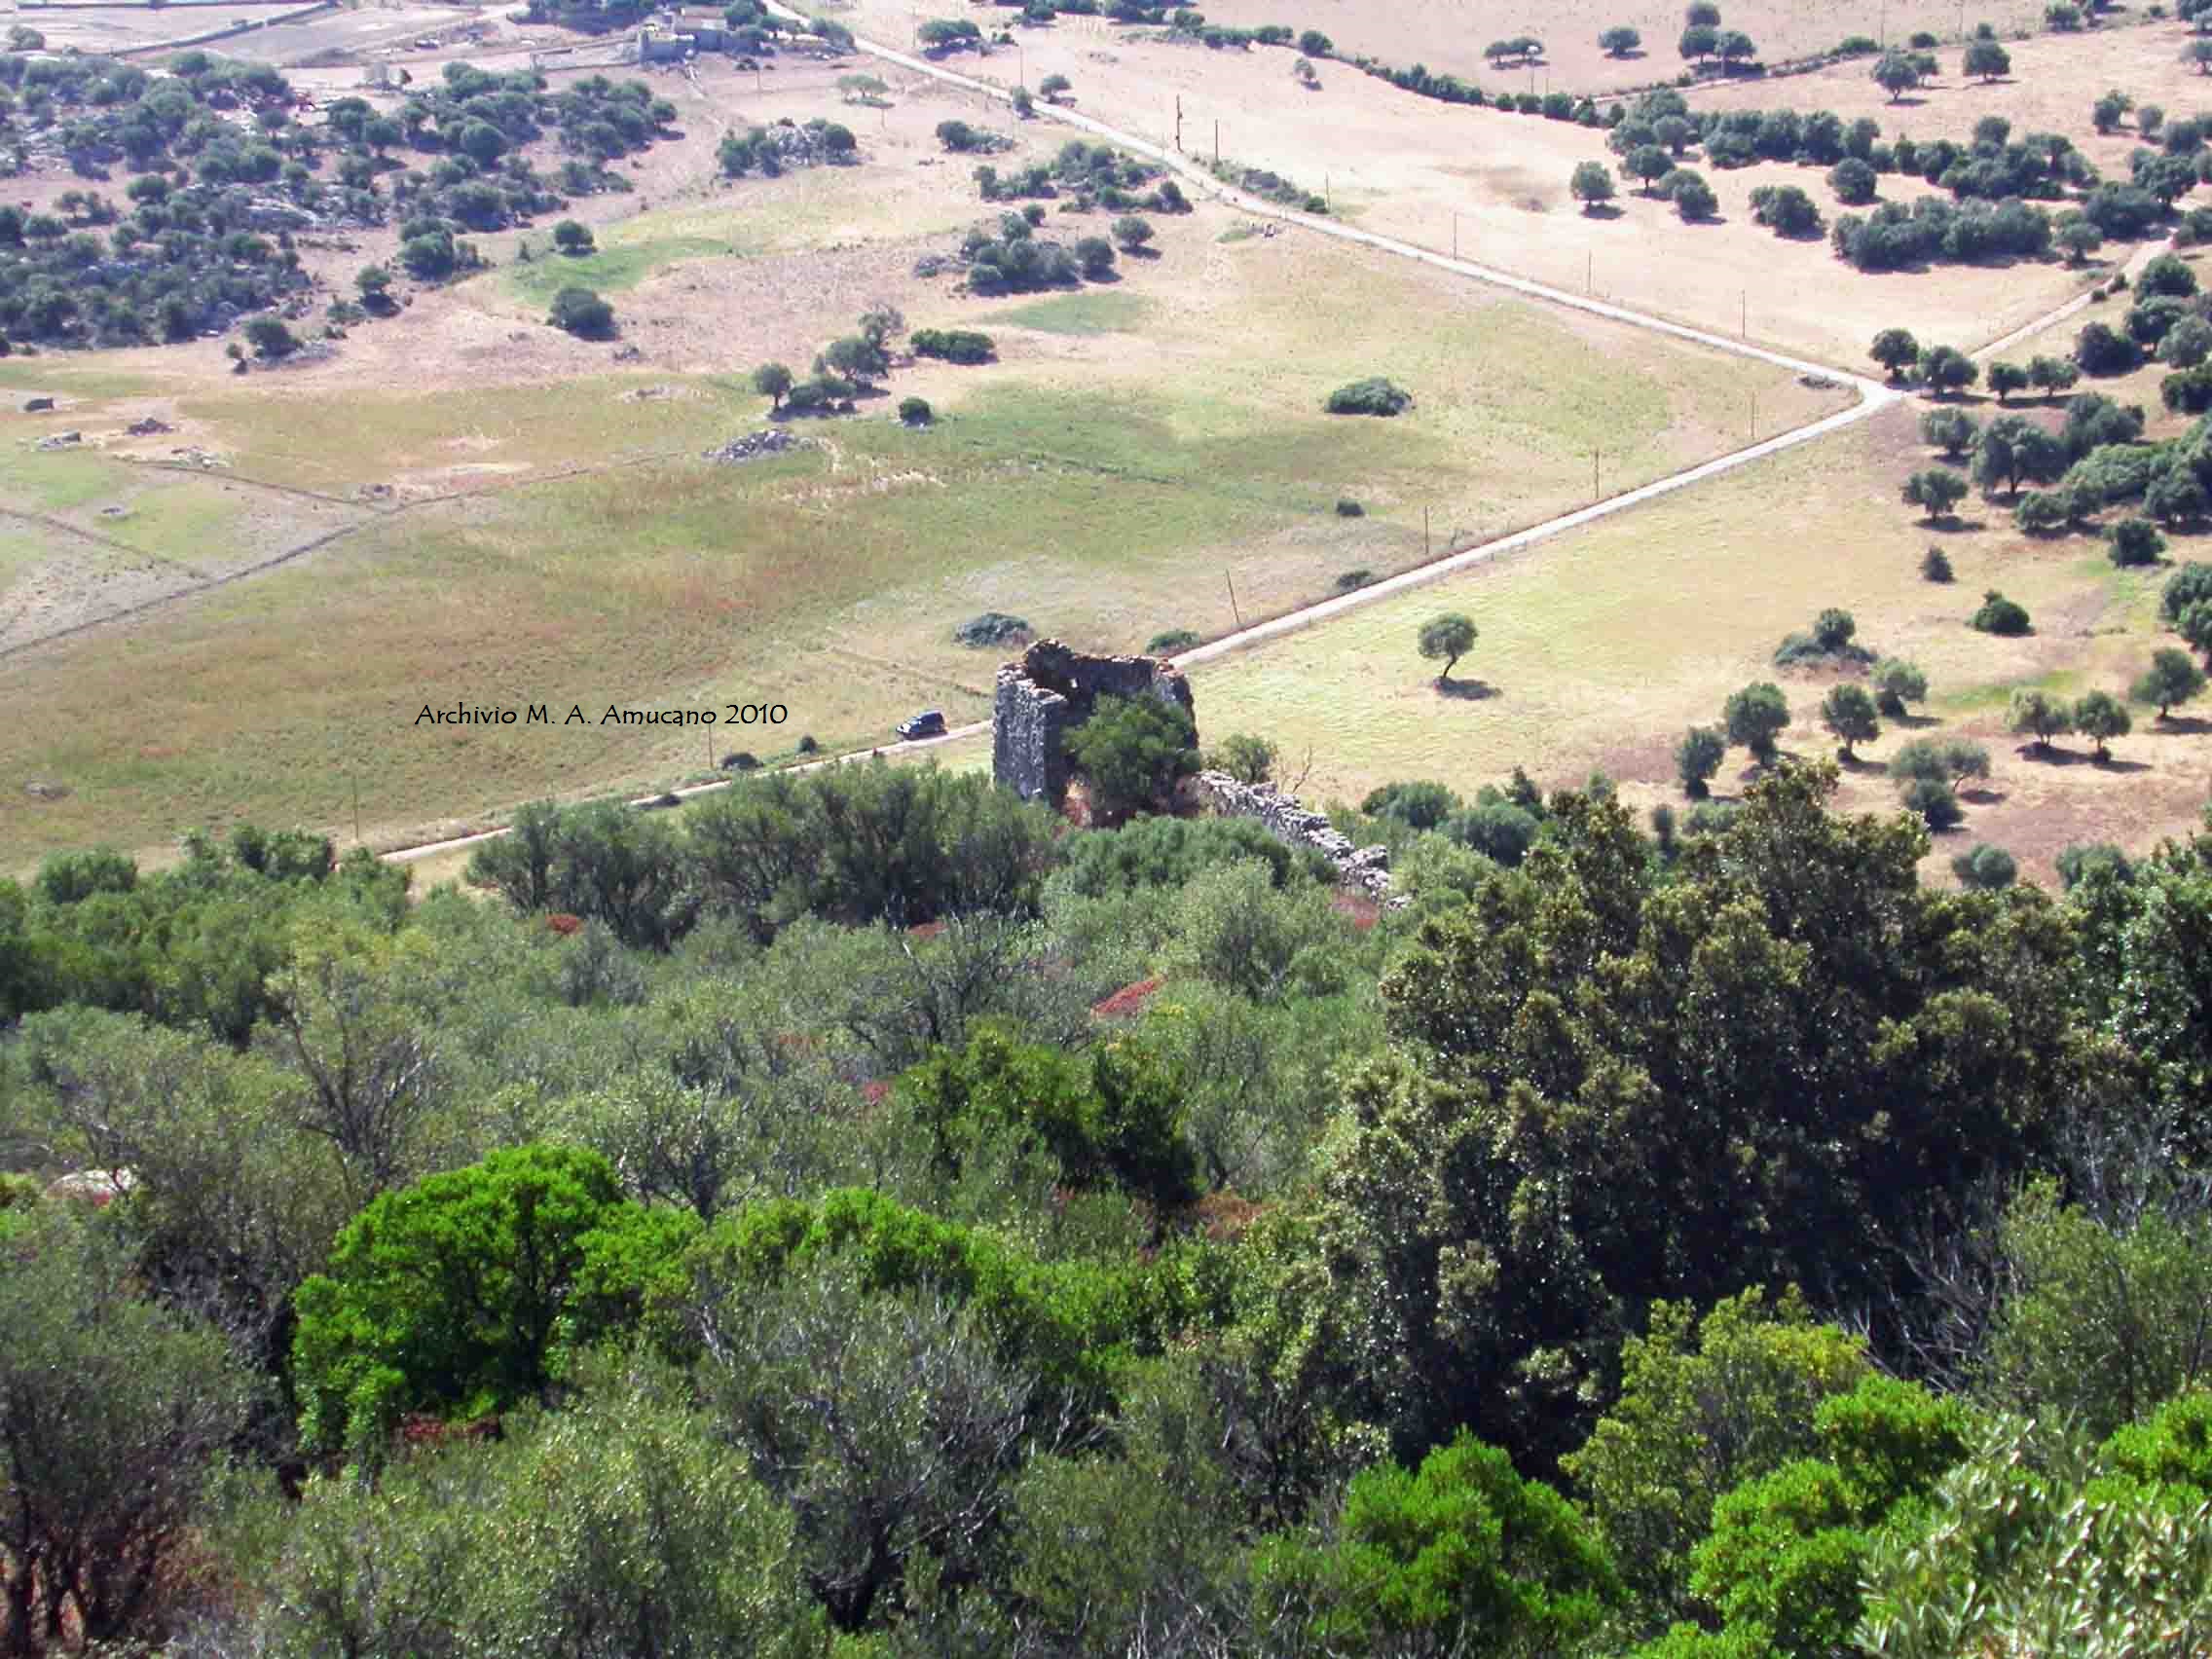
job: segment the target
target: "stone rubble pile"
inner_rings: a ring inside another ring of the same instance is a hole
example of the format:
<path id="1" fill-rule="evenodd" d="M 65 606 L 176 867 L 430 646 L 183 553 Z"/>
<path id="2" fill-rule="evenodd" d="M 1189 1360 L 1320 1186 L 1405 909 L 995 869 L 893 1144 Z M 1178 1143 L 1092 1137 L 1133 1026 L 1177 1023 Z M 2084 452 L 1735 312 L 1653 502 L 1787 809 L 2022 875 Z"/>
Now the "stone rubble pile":
<path id="1" fill-rule="evenodd" d="M 1198 794 L 1219 815 L 1256 821 L 1274 837 L 1293 847 L 1316 850 L 1337 869 L 1341 883 L 1393 908 L 1404 905 L 1408 900 L 1393 894 L 1387 846 L 1357 848 L 1321 814 L 1306 810 L 1298 800 L 1270 786 L 1249 786 L 1221 771 L 1200 771 L 1195 782 Z"/>
<path id="2" fill-rule="evenodd" d="M 762 455 L 782 453 L 802 445 L 806 441 L 786 428 L 767 428 L 746 433 L 704 453 L 704 459 L 719 463 L 737 463 Z"/>

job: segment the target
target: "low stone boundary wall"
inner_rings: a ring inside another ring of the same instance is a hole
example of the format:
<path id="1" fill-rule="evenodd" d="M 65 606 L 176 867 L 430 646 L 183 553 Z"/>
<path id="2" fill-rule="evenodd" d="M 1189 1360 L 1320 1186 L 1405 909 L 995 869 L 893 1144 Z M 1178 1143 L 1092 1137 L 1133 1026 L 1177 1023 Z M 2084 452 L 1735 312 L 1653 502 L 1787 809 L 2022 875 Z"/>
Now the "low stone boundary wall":
<path id="1" fill-rule="evenodd" d="M 1249 786 L 1223 772 L 1210 770 L 1199 773 L 1194 783 L 1199 798 L 1219 815 L 1256 821 L 1272 835 L 1292 847 L 1317 850 L 1337 870 L 1341 884 L 1389 905 L 1402 904 L 1406 900 L 1393 894 L 1388 849 L 1381 844 L 1361 849 L 1333 828 L 1326 816 L 1305 809 L 1298 800 L 1268 785 Z"/>

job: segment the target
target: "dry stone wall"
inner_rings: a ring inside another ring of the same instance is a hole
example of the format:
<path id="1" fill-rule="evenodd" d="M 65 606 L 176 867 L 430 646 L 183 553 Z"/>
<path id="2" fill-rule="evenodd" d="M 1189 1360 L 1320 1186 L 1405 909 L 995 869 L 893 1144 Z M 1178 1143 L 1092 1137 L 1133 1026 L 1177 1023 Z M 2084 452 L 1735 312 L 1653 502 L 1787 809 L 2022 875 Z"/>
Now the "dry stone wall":
<path id="1" fill-rule="evenodd" d="M 1202 771 L 1194 782 L 1200 798 L 1218 815 L 1256 821 L 1274 837 L 1295 848 L 1307 848 L 1320 853 L 1337 870 L 1341 884 L 1393 906 L 1405 901 L 1393 896 L 1387 847 L 1379 844 L 1361 850 L 1333 827 L 1324 815 L 1306 810 L 1298 800 L 1270 786 L 1249 786 L 1221 771 Z"/>
<path id="2" fill-rule="evenodd" d="M 1053 639 L 1031 645 L 1021 658 L 999 669 L 995 688 L 993 733 L 994 778 L 1026 799 L 1045 799 L 1056 805 L 1063 798 L 1070 775 L 1063 745 L 1065 734 L 1088 719 L 1100 697 L 1155 696 L 1195 716 L 1194 701 L 1186 678 L 1166 660 L 1145 656 L 1099 656 L 1080 652 Z"/>

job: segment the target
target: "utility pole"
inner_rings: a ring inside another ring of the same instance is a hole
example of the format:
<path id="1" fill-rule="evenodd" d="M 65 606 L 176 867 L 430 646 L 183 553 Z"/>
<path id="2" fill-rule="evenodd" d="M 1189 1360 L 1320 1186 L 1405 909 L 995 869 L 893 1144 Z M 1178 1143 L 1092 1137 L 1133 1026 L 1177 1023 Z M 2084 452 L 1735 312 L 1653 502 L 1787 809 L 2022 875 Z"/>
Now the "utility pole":
<path id="1" fill-rule="evenodd" d="M 1220 124 L 1217 118 L 1214 123 L 1214 131 L 1213 154 L 1214 165 L 1218 167 L 1220 164 Z"/>
<path id="2" fill-rule="evenodd" d="M 1600 498 L 1600 451 L 1593 449 L 1593 484 L 1592 491 L 1594 501 Z"/>
<path id="3" fill-rule="evenodd" d="M 1586 294 L 1594 294 L 1594 249 L 1586 254 Z"/>
<path id="4" fill-rule="evenodd" d="M 350 766 L 350 776 L 351 788 L 354 841 L 356 845 L 362 844 L 358 790 L 357 761 L 353 766 Z"/>
<path id="5" fill-rule="evenodd" d="M 1430 556 L 1430 507 L 1424 504 L 1423 511 L 1423 534 L 1424 563 Z"/>
<path id="6" fill-rule="evenodd" d="M 1233 577 L 1225 571 L 1225 579 L 1233 611 L 1233 617 L 1238 630 L 1242 628 L 1240 613 L 1235 598 Z"/>
<path id="7" fill-rule="evenodd" d="M 1175 100 L 1175 111 L 1174 145 L 1178 154 L 1182 153 L 1181 132 L 1183 117 L 1181 101 L 1178 93 Z"/>
<path id="8" fill-rule="evenodd" d="M 1750 419 L 1750 438 L 1752 443 L 1756 443 L 1755 393 L 1751 393 L 1749 397 Z"/>
<path id="9" fill-rule="evenodd" d="M 1748 338 L 1748 290 L 1742 290 L 1740 294 L 1740 339 Z"/>

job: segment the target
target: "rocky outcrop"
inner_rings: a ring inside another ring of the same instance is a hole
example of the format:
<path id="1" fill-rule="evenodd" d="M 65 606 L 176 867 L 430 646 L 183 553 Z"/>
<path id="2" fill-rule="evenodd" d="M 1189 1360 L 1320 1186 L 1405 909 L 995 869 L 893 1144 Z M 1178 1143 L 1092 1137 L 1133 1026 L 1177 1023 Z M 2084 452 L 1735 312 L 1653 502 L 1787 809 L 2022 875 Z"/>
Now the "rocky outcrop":
<path id="1" fill-rule="evenodd" d="M 1268 785 L 1245 785 L 1223 771 L 1201 771 L 1193 783 L 1198 797 L 1218 815 L 1252 820 L 1289 846 L 1317 851 L 1337 869 L 1341 885 L 1391 905 L 1405 903 L 1404 898 L 1393 897 L 1388 849 L 1382 845 L 1356 849 L 1348 838 L 1336 830 L 1324 815 L 1306 810 L 1298 800 Z"/>
<path id="2" fill-rule="evenodd" d="M 1026 799 L 1045 799 L 1056 805 L 1063 798 L 1070 775 L 1063 746 L 1066 733 L 1088 719 L 1100 697 L 1154 696 L 1196 716 L 1193 698 L 1186 678 L 1165 659 L 1143 656 L 1099 656 L 1080 652 L 1053 639 L 1033 644 L 1018 660 L 1001 667 L 996 680 L 993 727 L 994 779 Z"/>

